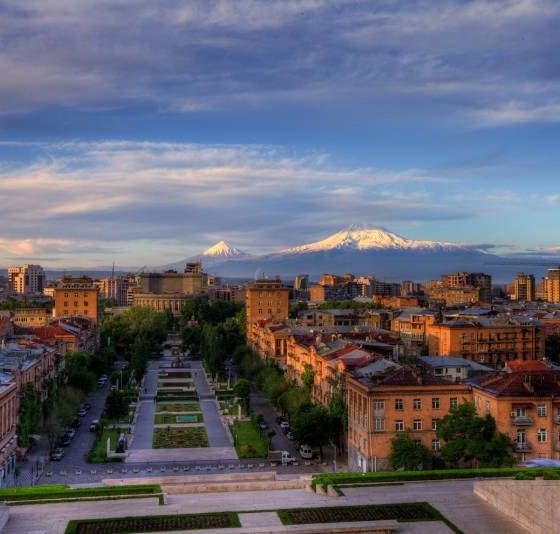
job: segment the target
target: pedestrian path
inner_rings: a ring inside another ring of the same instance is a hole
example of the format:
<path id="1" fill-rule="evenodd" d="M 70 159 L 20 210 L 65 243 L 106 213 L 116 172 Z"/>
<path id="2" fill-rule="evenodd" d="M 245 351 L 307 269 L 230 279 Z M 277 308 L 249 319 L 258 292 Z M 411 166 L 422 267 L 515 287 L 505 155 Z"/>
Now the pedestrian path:
<path id="1" fill-rule="evenodd" d="M 140 396 L 140 402 L 134 432 L 134 438 L 131 443 L 130 450 L 151 449 L 152 447 L 155 417 L 155 401 L 157 393 L 158 367 L 158 362 L 149 362 L 144 383 L 144 390 Z"/>

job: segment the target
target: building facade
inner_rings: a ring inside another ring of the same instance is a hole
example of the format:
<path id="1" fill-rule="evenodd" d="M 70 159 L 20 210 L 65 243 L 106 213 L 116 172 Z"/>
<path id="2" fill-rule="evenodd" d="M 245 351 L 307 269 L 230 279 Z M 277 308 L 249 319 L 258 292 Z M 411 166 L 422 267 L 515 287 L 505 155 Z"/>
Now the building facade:
<path id="1" fill-rule="evenodd" d="M 249 337 L 252 330 L 250 326 L 263 320 L 284 321 L 288 319 L 289 313 L 289 288 L 284 286 L 280 280 L 275 280 L 261 279 L 248 284 L 246 298 L 247 330 Z"/>
<path id="2" fill-rule="evenodd" d="M 532 274 L 518 273 L 517 274 L 513 284 L 513 290 L 512 299 L 519 302 L 532 302 L 536 300 L 536 289 L 535 278 Z"/>
<path id="3" fill-rule="evenodd" d="M 87 318 L 97 325 L 100 319 L 99 294 L 99 290 L 94 284 L 92 279 L 88 277 L 64 277 L 58 284 L 54 292 L 54 304 L 53 317 L 65 317 L 74 316 Z"/>
<path id="4" fill-rule="evenodd" d="M 8 286 L 11 291 L 18 294 L 42 293 L 45 286 L 46 279 L 44 271 L 40 265 L 27 264 L 20 266 L 8 266 Z"/>

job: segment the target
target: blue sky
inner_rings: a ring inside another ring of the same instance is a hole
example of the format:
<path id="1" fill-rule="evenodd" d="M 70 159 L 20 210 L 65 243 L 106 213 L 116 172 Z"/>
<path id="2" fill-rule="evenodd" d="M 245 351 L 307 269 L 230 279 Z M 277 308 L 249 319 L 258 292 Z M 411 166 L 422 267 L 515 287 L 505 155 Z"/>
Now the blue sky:
<path id="1" fill-rule="evenodd" d="M 5 263 L 34 260 L 50 266 L 133 265 L 158 265 L 189 256 L 224 238 L 243 250 L 259 253 L 318 239 L 355 222 L 384 226 L 407 237 L 492 245 L 500 252 L 560 247 L 560 142 L 560 3 L 554 0 L 439 1 L 413 0 L 225 0 L 221 1 L 81 0 L 0 0 L 0 198 L 3 208 L 0 251 Z"/>

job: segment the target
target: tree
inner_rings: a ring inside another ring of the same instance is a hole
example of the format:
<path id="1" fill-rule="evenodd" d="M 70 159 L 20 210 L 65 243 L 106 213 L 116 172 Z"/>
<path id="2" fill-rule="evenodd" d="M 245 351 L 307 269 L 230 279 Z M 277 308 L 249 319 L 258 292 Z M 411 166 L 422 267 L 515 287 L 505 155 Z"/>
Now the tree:
<path id="1" fill-rule="evenodd" d="M 234 386 L 233 389 L 236 396 L 239 397 L 244 404 L 245 405 L 246 413 L 249 413 L 250 395 L 250 382 L 245 379 L 239 379 Z"/>
<path id="2" fill-rule="evenodd" d="M 489 415 L 481 417 L 476 414 L 476 409 L 473 403 L 463 403 L 455 408 L 439 422 L 437 434 L 445 442 L 441 450 L 441 457 L 448 463 L 455 466 L 465 466 L 496 467 L 513 465 L 513 457 L 510 451 L 512 446 L 510 438 L 506 434 L 497 433 L 495 420 Z"/>
<path id="3" fill-rule="evenodd" d="M 292 419 L 291 429 L 296 441 L 306 444 L 310 446 L 319 448 L 321 457 L 322 457 L 322 447 L 329 442 L 332 436 L 330 426 L 330 420 L 328 412 L 325 407 L 321 406 L 306 405 L 301 407 Z"/>
<path id="4" fill-rule="evenodd" d="M 106 415 L 108 419 L 112 419 L 117 420 L 127 415 L 128 409 L 128 404 L 126 401 L 124 394 L 121 391 L 115 390 L 111 391 L 106 400 L 105 407 Z"/>
<path id="5" fill-rule="evenodd" d="M 314 381 L 314 373 L 313 368 L 310 364 L 306 364 L 302 373 L 301 378 L 303 386 L 307 391 L 310 394 Z"/>
<path id="6" fill-rule="evenodd" d="M 393 469 L 403 469 L 408 471 L 422 469 L 429 467 L 430 459 L 430 452 L 423 444 L 414 440 L 409 431 L 404 431 L 396 434 L 391 443 L 391 450 L 390 459 Z"/>

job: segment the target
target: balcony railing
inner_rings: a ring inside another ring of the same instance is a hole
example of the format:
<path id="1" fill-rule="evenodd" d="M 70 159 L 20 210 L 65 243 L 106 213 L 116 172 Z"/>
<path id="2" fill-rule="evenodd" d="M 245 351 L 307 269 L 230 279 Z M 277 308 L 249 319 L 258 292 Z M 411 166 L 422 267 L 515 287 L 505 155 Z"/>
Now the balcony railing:
<path id="1" fill-rule="evenodd" d="M 519 426 L 529 426 L 533 424 L 533 420 L 531 416 L 525 415 L 523 416 L 512 416 L 512 421 L 514 425 Z"/>
<path id="2" fill-rule="evenodd" d="M 514 450 L 517 452 L 527 452 L 532 450 L 532 447 L 530 443 L 526 441 L 522 441 L 524 442 L 514 442 Z"/>

